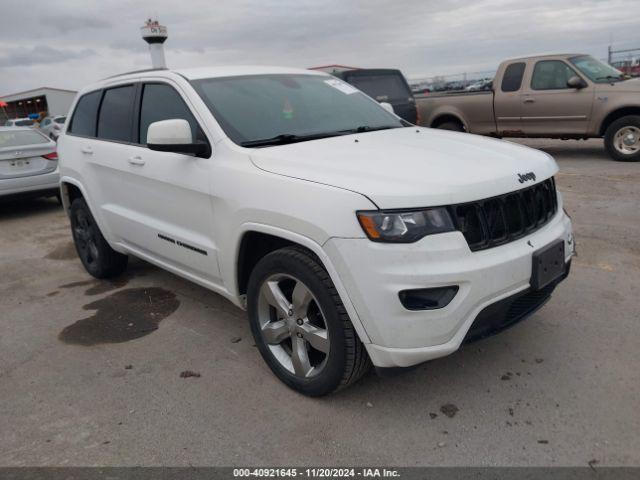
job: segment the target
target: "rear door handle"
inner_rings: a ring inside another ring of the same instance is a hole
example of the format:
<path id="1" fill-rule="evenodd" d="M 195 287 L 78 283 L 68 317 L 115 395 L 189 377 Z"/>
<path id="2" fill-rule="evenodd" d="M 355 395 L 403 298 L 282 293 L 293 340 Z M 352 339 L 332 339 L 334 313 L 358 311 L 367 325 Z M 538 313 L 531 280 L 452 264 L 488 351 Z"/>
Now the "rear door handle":
<path id="1" fill-rule="evenodd" d="M 133 156 L 128 159 L 128 162 L 132 165 L 141 166 L 145 165 L 145 160 L 144 160 L 139 156 Z"/>
<path id="2" fill-rule="evenodd" d="M 81 150 L 82 153 L 91 155 L 92 153 L 93 155 L 93 149 L 90 147 L 83 147 Z"/>
<path id="3" fill-rule="evenodd" d="M 525 100 L 524 98 L 524 103 L 535 103 L 535 99 L 531 98 L 526 98 Z"/>

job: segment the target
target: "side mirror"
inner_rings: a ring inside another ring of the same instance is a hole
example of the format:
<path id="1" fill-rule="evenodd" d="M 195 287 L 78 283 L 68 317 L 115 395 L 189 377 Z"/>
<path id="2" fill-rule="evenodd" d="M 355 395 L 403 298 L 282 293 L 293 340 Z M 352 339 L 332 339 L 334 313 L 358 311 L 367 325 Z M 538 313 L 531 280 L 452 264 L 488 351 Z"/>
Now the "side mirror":
<path id="1" fill-rule="evenodd" d="M 568 88 L 581 89 L 587 87 L 586 83 L 583 79 L 578 76 L 573 76 L 568 79 L 567 84 Z"/>
<path id="2" fill-rule="evenodd" d="M 207 143 L 199 141 L 194 142 L 192 137 L 191 128 L 188 122 L 183 119 L 171 119 L 167 120 L 159 121 L 150 124 L 147 131 L 147 146 L 150 150 L 168 152 L 187 154 L 193 154 L 197 156 L 208 156 L 210 153 L 210 148 Z"/>
<path id="3" fill-rule="evenodd" d="M 390 103 L 386 102 L 380 102 L 380 105 L 386 110 L 391 113 L 395 114 L 394 108 L 393 107 Z"/>

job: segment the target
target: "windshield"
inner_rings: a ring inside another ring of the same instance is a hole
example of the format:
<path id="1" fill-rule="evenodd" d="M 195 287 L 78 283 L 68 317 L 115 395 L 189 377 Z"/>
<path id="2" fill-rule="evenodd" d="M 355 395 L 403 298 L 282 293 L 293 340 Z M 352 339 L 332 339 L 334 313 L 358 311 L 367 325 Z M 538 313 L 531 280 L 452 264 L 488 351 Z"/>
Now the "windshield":
<path id="1" fill-rule="evenodd" d="M 192 81 L 193 85 L 225 132 L 235 143 L 245 146 L 261 146 L 288 143 L 362 131 L 403 127 L 403 122 L 347 83 L 332 77 L 316 75 L 292 74 L 276 74 L 215 78 Z"/>
<path id="2" fill-rule="evenodd" d="M 34 130 L 18 130 L 14 131 L 0 131 L 0 148 L 25 146 L 29 145 L 50 143 L 48 139 Z"/>
<path id="3" fill-rule="evenodd" d="M 356 74 L 348 76 L 349 83 L 353 85 L 373 98 L 379 101 L 400 100 L 407 101 L 411 94 L 402 78 L 396 73 L 381 74 L 361 75 Z"/>
<path id="4" fill-rule="evenodd" d="M 624 74 L 618 70 L 590 56 L 585 55 L 571 58 L 569 59 L 572 64 L 592 81 L 598 83 L 607 83 L 613 81 L 624 79 Z"/>

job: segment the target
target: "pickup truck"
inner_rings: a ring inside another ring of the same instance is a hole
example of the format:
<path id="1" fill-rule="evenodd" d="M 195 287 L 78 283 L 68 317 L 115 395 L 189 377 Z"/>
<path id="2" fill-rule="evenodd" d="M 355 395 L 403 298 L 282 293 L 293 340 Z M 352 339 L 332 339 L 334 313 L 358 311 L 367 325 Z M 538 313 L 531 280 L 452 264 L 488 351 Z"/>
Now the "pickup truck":
<path id="1" fill-rule="evenodd" d="M 421 126 L 431 127 L 499 137 L 533 137 L 571 139 L 604 138 L 605 146 L 612 159 L 620 161 L 640 161 L 640 80 L 628 78 L 618 70 L 587 55 L 577 54 L 562 54 L 521 58 L 504 61 L 499 67 L 490 90 L 433 95 L 416 99 Z"/>

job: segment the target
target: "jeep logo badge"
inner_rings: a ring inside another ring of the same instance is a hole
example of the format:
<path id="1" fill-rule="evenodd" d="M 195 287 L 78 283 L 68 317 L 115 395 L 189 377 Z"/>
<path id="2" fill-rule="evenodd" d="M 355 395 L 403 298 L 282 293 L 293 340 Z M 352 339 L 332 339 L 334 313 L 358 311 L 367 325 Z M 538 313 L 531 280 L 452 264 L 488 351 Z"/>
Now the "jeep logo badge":
<path id="1" fill-rule="evenodd" d="M 518 175 L 518 179 L 520 183 L 523 183 L 530 180 L 535 181 L 536 179 L 536 175 L 532 172 L 526 172 L 528 173 L 520 174 L 520 173 L 516 175 Z"/>

